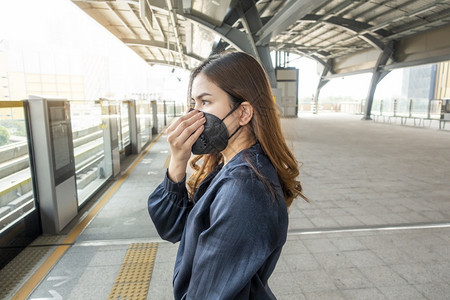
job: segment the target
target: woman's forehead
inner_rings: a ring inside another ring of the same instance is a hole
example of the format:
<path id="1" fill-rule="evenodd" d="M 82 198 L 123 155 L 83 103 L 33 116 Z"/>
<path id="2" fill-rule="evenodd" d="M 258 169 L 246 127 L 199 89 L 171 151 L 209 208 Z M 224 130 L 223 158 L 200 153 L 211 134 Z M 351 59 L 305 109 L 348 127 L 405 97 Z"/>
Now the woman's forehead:
<path id="1" fill-rule="evenodd" d="M 194 98 L 197 97 L 202 94 L 206 93 L 210 94 L 214 94 L 222 92 L 225 93 L 222 89 L 218 87 L 215 83 L 209 80 L 207 76 L 202 73 L 199 73 L 194 79 L 192 83 L 192 90 L 191 88 L 192 95 L 190 95 Z"/>

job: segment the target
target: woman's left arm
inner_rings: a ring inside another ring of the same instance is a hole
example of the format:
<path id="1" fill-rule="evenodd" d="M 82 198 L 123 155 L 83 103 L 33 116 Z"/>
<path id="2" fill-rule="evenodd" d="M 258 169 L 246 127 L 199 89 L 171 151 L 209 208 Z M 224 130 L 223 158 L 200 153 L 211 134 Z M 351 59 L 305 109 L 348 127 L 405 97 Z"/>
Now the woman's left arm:
<path id="1" fill-rule="evenodd" d="M 263 266 L 275 249 L 280 247 L 280 241 L 285 239 L 281 235 L 286 234 L 287 224 L 287 215 L 280 212 L 280 204 L 273 199 L 261 182 L 250 178 L 240 178 L 227 180 L 218 192 L 211 206 L 210 217 L 210 227 L 200 235 L 193 265 L 192 276 L 187 295 L 187 299 L 233 299 L 241 297 L 244 289 L 250 291 L 249 287 L 252 279 Z"/>
<path id="2" fill-rule="evenodd" d="M 186 188 L 185 177 L 180 183 L 175 183 L 170 180 L 166 172 L 164 180 L 148 198 L 148 210 L 151 218 L 158 232 L 162 239 L 167 240 L 173 243 L 180 241 L 187 217 L 193 205 L 189 200 L 188 194 Z"/>

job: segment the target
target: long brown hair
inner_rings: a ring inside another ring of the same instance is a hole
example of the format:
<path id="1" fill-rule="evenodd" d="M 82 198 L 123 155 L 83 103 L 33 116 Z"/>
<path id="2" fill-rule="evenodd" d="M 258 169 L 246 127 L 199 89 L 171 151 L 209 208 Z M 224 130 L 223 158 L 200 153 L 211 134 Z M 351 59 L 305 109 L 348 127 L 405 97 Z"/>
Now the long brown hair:
<path id="1" fill-rule="evenodd" d="M 250 125 L 250 129 L 275 168 L 282 188 L 287 206 L 289 207 L 294 199 L 299 196 L 308 201 L 302 192 L 302 187 L 297 178 L 299 174 L 298 162 L 288 147 L 283 136 L 277 109 L 267 75 L 258 61 L 248 54 L 241 52 L 229 52 L 211 56 L 191 72 L 188 93 L 188 100 L 191 99 L 192 83 L 198 74 L 203 73 L 208 79 L 230 95 L 233 102 L 248 102 L 252 105 L 254 113 Z M 211 171 L 223 161 L 221 153 L 196 156 L 192 159 L 190 164 L 194 171 L 187 182 L 191 195 L 195 192 L 201 182 Z M 201 160 L 201 165 L 197 164 Z"/>

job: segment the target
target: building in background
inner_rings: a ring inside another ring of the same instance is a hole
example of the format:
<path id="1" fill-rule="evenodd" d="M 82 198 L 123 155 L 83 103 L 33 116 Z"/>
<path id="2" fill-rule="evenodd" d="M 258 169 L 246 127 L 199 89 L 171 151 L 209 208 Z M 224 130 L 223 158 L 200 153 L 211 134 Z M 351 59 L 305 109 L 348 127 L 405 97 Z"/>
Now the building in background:
<path id="1" fill-rule="evenodd" d="M 441 100 L 450 98 L 450 60 L 436 64 L 432 64 L 413 67 L 403 69 L 403 74 L 402 93 L 404 98 L 411 99 Z"/>
<path id="2" fill-rule="evenodd" d="M 450 99 L 450 61 L 445 61 L 447 62 L 442 62 L 436 65 L 436 71 L 434 91 L 434 99 Z"/>
<path id="3" fill-rule="evenodd" d="M 435 64 L 429 64 L 408 68 L 404 68 L 403 71 L 402 91 L 402 95 L 405 99 L 424 100 L 429 100 L 433 99 L 434 95 L 433 94 L 435 82 L 436 66 Z"/>
<path id="4" fill-rule="evenodd" d="M 80 71 L 81 61 L 80 57 L 48 51 L 36 51 L 24 44 L 16 42 L 11 42 L 7 40 L 3 40 L 0 44 L 0 75 L 2 79 L 0 93 L 0 100 L 20 100 L 25 99 L 30 95 L 45 95 L 64 98 L 72 100 L 86 100 L 85 83 L 85 75 Z"/>
<path id="5" fill-rule="evenodd" d="M 25 99 L 30 95 L 41 95 L 65 98 L 71 100 L 94 100 L 104 97 L 121 99 L 132 98 L 136 95 L 146 95 L 155 100 L 184 100 L 186 96 L 180 94 L 180 71 L 172 72 L 172 68 L 161 66 L 151 66 L 135 57 L 128 57 L 122 53 L 116 55 L 108 53 L 108 51 L 86 52 L 73 49 L 43 48 L 34 48 L 31 43 L 6 40 L 0 40 L 0 100 L 20 100 Z M 135 56 L 134 52 L 128 55 Z"/>

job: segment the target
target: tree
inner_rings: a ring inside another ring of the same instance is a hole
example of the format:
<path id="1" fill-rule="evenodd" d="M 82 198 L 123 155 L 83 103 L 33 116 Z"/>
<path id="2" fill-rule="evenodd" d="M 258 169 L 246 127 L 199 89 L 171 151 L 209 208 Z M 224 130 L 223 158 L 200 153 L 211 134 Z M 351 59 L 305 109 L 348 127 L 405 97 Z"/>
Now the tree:
<path id="1" fill-rule="evenodd" d="M 0 146 L 6 145 L 9 141 L 9 139 L 10 135 L 8 130 L 5 128 L 6 127 L 0 126 Z"/>

